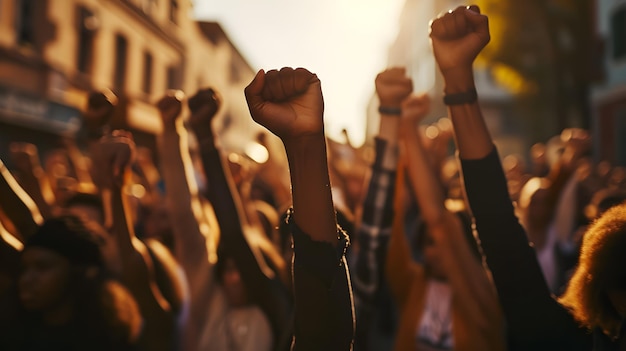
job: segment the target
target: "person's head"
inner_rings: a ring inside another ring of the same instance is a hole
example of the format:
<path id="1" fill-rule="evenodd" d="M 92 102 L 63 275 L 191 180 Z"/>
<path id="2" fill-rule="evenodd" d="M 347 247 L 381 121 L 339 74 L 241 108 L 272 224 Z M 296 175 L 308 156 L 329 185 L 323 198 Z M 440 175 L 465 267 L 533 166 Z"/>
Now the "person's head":
<path id="1" fill-rule="evenodd" d="M 84 193 L 78 192 L 67 198 L 63 205 L 63 207 L 71 213 L 84 218 L 95 222 L 101 225 L 104 225 L 105 217 L 101 197 L 92 193 Z"/>
<path id="2" fill-rule="evenodd" d="M 117 244 L 111 234 L 104 228 L 105 220 L 104 208 L 100 196 L 92 193 L 84 192 L 78 192 L 69 197 L 63 204 L 63 208 L 66 214 L 79 217 L 83 223 L 100 244 L 100 251 L 104 259 L 106 267 L 111 271 L 118 273 L 121 272 L 121 266 L 119 258 L 119 254 Z"/>
<path id="3" fill-rule="evenodd" d="M 589 221 L 591 221 L 601 216 L 605 212 L 609 209 L 622 203 L 626 202 L 626 191 L 618 189 L 612 188 L 606 188 L 596 192 L 592 197 L 589 203 L 584 210 L 586 216 Z"/>
<path id="4" fill-rule="evenodd" d="M 416 228 L 419 232 L 416 237 L 415 248 L 418 252 L 418 257 L 423 264 L 428 275 L 436 279 L 444 280 L 447 279 L 442 263 L 442 258 L 441 249 L 435 243 L 432 232 L 423 222 Z M 458 212 L 454 212 L 450 219 L 456 221 L 463 231 L 466 242 L 472 252 L 479 261 L 481 258 L 480 250 L 473 235 L 471 219 L 468 213 L 463 211 Z"/>
<path id="5" fill-rule="evenodd" d="M 615 336 L 619 330 L 620 324 L 626 317 L 626 252 L 626 204 L 621 204 L 608 210 L 588 228 L 584 236 L 578 265 L 565 293 L 560 300 L 562 304 L 571 310 L 575 318 L 590 329 L 600 328 L 608 335 Z"/>
<path id="6" fill-rule="evenodd" d="M 250 303 L 250 297 L 248 293 L 247 287 L 241 275 L 241 272 L 234 257 L 226 252 L 222 251 L 219 255 L 218 261 L 215 268 L 216 270 L 217 278 L 223 289 L 226 299 L 231 307 L 241 307 Z"/>
<path id="7" fill-rule="evenodd" d="M 76 298 L 76 294 L 83 293 L 89 284 L 102 278 L 104 266 L 99 246 L 96 240 L 78 217 L 68 215 L 47 220 L 25 243 L 21 258 L 22 269 L 19 277 L 18 286 L 20 300 L 25 310 L 43 312 L 66 305 Z"/>
<path id="8" fill-rule="evenodd" d="M 521 220 L 527 231 L 531 231 L 545 229 L 551 220 L 550 204 L 548 200 L 549 194 L 548 190 L 551 183 L 545 178 L 534 177 L 527 181 L 520 191 L 518 207 L 521 212 Z"/>

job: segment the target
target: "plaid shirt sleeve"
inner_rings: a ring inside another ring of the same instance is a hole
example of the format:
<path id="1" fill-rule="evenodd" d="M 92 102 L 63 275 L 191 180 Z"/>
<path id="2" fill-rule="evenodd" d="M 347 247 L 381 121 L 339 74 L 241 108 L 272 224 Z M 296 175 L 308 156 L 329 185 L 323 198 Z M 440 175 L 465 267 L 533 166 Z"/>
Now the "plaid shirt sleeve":
<path id="1" fill-rule="evenodd" d="M 356 260 L 356 266 L 352 278 L 356 304 L 358 309 L 371 305 L 381 284 L 385 261 L 392 224 L 393 208 L 393 197 L 395 186 L 396 171 L 398 160 L 398 144 L 376 138 L 376 156 L 363 208 L 362 221 L 356 235 L 360 248 Z"/>

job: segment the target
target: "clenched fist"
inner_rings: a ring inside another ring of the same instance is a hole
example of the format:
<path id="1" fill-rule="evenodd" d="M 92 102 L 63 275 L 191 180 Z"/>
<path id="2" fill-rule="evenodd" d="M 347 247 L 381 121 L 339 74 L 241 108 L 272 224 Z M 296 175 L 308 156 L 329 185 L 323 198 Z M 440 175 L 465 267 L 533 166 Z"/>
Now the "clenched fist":
<path id="1" fill-rule="evenodd" d="M 376 92 L 380 102 L 380 106 L 395 108 L 399 107 L 404 99 L 411 94 L 413 87 L 412 80 L 406 76 L 405 68 L 396 68 L 388 69 L 378 74 L 375 81 Z"/>
<path id="2" fill-rule="evenodd" d="M 174 126 L 177 119 L 180 115 L 182 110 L 182 101 L 184 98 L 184 93 L 179 90 L 171 90 L 157 102 L 156 106 L 160 113 L 161 119 L 163 123 L 164 128 L 169 128 Z"/>
<path id="3" fill-rule="evenodd" d="M 135 156 L 135 144 L 130 133 L 122 130 L 116 130 L 111 135 L 107 135 L 102 138 L 98 145 L 95 157 L 95 166 L 99 168 L 97 174 L 98 180 L 98 185 L 102 188 L 110 189 L 122 187 L 126 176 Z"/>
<path id="4" fill-rule="evenodd" d="M 83 114 L 83 122 L 88 130 L 95 135 L 101 132 L 101 129 L 109 123 L 117 104 L 117 98 L 111 91 L 104 91 L 100 92 L 93 92 L 89 94 L 86 109 Z"/>
<path id="5" fill-rule="evenodd" d="M 420 95 L 411 95 L 405 99 L 402 103 L 401 111 L 401 115 L 402 119 L 410 123 L 418 123 L 429 113 L 430 109 L 430 97 L 426 94 L 422 94 Z"/>
<path id="6" fill-rule="evenodd" d="M 430 34 L 435 58 L 444 76 L 451 70 L 471 68 L 473 61 L 479 53 L 487 44 L 490 40 L 488 18 L 480 13 L 478 6 L 473 5 L 468 7 L 459 7 L 437 18 L 431 22 L 431 27 Z"/>
<path id="7" fill-rule="evenodd" d="M 245 89 L 245 95 L 252 118 L 257 122 L 285 141 L 308 135 L 323 135 L 323 115 L 324 105 L 320 82 L 316 75 L 303 68 L 296 69 L 285 67 L 279 71 L 273 70 L 266 72 L 260 70 L 252 81 Z"/>
<path id="8" fill-rule="evenodd" d="M 202 139 L 206 137 L 212 137 L 211 124 L 221 105 L 221 97 L 216 91 L 210 88 L 200 90 L 188 100 L 188 105 L 191 112 L 190 121 L 191 128 L 199 139 Z"/>

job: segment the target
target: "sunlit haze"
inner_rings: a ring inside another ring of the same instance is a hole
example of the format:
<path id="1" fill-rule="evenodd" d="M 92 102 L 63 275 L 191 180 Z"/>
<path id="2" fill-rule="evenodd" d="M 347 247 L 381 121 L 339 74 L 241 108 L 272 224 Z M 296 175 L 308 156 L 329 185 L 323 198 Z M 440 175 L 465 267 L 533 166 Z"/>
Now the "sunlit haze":
<path id="1" fill-rule="evenodd" d="M 343 128 L 347 129 L 352 142 L 358 145 L 364 141 L 366 105 L 374 90 L 374 78 L 378 72 L 386 67 L 387 52 L 397 33 L 400 12 L 405 0 L 195 0 L 195 16 L 201 20 L 219 21 L 231 39 L 255 70 L 262 69 L 268 70 L 286 66 L 306 68 L 317 74 L 321 80 L 325 101 L 325 114 L 327 134 L 333 138 L 339 139 Z"/>

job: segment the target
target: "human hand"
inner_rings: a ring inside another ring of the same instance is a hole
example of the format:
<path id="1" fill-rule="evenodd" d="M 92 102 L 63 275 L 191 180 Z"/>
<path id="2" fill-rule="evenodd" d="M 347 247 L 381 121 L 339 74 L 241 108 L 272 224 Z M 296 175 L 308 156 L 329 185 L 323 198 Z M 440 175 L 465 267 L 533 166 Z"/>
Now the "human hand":
<path id="1" fill-rule="evenodd" d="M 386 70 L 378 74 L 375 81 L 376 92 L 380 102 L 380 106 L 388 108 L 397 108 L 401 106 L 402 101 L 410 95 L 413 89 L 412 80 L 406 76 L 406 70 L 402 67 L 394 67 Z"/>
<path id="2" fill-rule="evenodd" d="M 454 74 L 454 71 L 471 69 L 474 60 L 480 52 L 487 44 L 490 40 L 488 21 L 487 16 L 480 14 L 479 6 L 474 5 L 466 7 L 458 7 L 454 10 L 444 14 L 431 22 L 430 36 L 433 48 L 435 58 L 441 71 L 445 76 L 448 74 Z"/>
<path id="3" fill-rule="evenodd" d="M 184 93 L 179 90 L 170 90 L 157 102 L 156 106 L 160 113 L 160 116 L 163 123 L 163 127 L 167 129 L 175 126 L 176 121 L 180 115 L 182 110 L 182 101 L 184 98 Z"/>
<path id="4" fill-rule="evenodd" d="M 303 68 L 296 69 L 285 67 L 279 71 L 273 70 L 266 72 L 260 70 L 252 81 L 245 89 L 245 93 L 251 115 L 255 121 L 269 130 L 283 140 L 283 142 L 305 136 L 312 135 L 324 136 L 323 115 L 324 105 L 320 82 L 316 75 Z"/>
<path id="5" fill-rule="evenodd" d="M 112 116 L 118 101 L 116 96 L 111 91 L 99 91 L 90 93 L 88 98 L 87 107 L 83 114 L 83 122 L 88 130 L 93 133 L 95 133 L 108 124 Z"/>
<path id="6" fill-rule="evenodd" d="M 422 94 L 418 95 L 414 94 L 409 96 L 402 101 L 401 108 L 401 115 L 402 121 L 409 124 L 413 127 L 422 120 L 428 113 L 430 109 L 430 97 L 426 94 Z"/>
<path id="7" fill-rule="evenodd" d="M 188 100 L 188 105 L 191 112 L 190 120 L 189 120 L 191 128 L 199 139 L 207 137 L 212 137 L 211 124 L 221 105 L 221 97 L 216 91 L 210 88 L 200 90 Z"/>
<path id="8" fill-rule="evenodd" d="M 94 158 L 94 163 L 99 169 L 96 176 L 96 180 L 99 187 L 107 189 L 120 188 L 123 186 L 130 167 L 135 157 L 135 144 L 132 138 L 132 134 L 126 131 L 120 130 L 115 130 L 112 134 L 104 136 L 100 141 L 96 148 L 96 154 Z"/>
<path id="9" fill-rule="evenodd" d="M 577 167 L 579 161 L 588 154 L 591 148 L 591 137 L 588 131 L 578 128 L 566 128 L 561 134 L 561 139 L 565 144 L 564 150 L 561 159 L 563 165 L 573 170 Z"/>
<path id="10" fill-rule="evenodd" d="M 43 169 L 40 164 L 37 147 L 31 143 L 19 142 L 14 142 L 10 144 L 10 151 L 12 160 L 15 165 L 17 170 L 19 173 L 21 178 L 25 177 L 28 178 L 36 178 L 44 173 Z"/>

